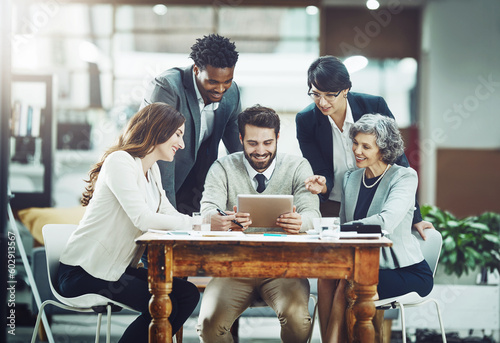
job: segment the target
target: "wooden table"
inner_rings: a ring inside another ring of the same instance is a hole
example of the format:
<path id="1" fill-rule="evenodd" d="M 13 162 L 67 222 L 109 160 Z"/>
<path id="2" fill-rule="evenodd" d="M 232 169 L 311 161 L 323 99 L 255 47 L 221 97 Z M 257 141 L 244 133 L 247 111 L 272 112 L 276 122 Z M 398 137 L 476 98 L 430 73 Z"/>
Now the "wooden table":
<path id="1" fill-rule="evenodd" d="M 149 307 L 152 319 L 149 329 L 149 343 L 172 342 L 171 326 L 168 320 L 172 307 L 168 294 L 172 293 L 172 276 L 254 277 L 293 278 L 314 278 L 349 279 L 354 281 L 355 302 L 354 309 L 356 320 L 354 328 L 354 342 L 374 342 L 374 330 L 371 320 L 376 312 L 372 298 L 375 294 L 378 281 L 379 259 L 380 247 L 393 245 L 387 238 L 373 239 L 349 239 L 333 241 L 324 241 L 306 236 L 270 237 L 249 234 L 244 237 L 210 237 L 183 235 L 173 235 L 149 232 L 139 237 L 135 242 L 148 245 L 148 275 L 149 289 L 152 295 Z"/>

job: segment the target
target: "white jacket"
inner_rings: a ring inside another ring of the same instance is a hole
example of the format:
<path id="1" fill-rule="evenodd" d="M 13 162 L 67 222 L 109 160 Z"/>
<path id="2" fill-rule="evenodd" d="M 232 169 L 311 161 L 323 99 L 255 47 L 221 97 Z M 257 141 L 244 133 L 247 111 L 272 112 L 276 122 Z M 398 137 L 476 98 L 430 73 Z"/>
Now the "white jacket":
<path id="1" fill-rule="evenodd" d="M 133 157 L 125 151 L 118 151 L 109 155 L 103 164 L 96 183 L 93 196 L 77 229 L 70 238 L 60 258 L 61 262 L 68 265 L 80 266 L 94 277 L 110 281 L 117 281 L 134 258 L 139 249 L 134 240 L 149 229 L 182 230 L 189 230 L 191 223 L 190 217 L 179 213 L 169 202 L 162 187 L 160 172 L 156 162 L 150 169 L 152 180 L 156 185 L 161 195 L 158 213 L 153 213 L 147 205 L 146 181 L 142 168 L 141 159 Z"/>

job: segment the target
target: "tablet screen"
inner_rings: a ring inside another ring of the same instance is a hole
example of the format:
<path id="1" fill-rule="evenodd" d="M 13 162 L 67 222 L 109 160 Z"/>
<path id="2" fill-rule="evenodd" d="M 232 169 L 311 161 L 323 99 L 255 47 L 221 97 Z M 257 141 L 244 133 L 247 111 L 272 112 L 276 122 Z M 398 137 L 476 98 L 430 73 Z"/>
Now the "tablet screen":
<path id="1" fill-rule="evenodd" d="M 259 195 L 240 194 L 238 197 L 238 202 L 237 204 L 238 212 L 250 213 L 252 224 L 250 227 L 260 227 L 269 228 L 278 227 L 276 224 L 276 220 L 281 214 L 291 212 L 293 211 L 293 195 L 267 195 L 257 194 Z"/>

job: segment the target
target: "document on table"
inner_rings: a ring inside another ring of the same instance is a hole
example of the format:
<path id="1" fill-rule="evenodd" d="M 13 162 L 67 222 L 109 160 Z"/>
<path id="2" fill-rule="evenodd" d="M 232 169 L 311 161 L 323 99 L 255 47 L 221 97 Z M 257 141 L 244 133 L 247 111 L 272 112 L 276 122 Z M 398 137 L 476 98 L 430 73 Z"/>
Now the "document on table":
<path id="1" fill-rule="evenodd" d="M 148 231 L 150 232 L 164 234 L 174 236 L 188 236 L 209 237 L 245 237 L 244 233 L 240 231 L 175 231 L 163 230 L 149 229 Z"/>
<path id="2" fill-rule="evenodd" d="M 158 233 L 162 234 L 179 236 L 185 235 L 183 236 L 190 235 L 190 231 L 173 231 L 165 230 L 149 229 L 148 232 Z"/>
<path id="3" fill-rule="evenodd" d="M 255 240 L 278 241 L 305 241 L 318 240 L 320 235 L 307 235 L 301 234 L 299 235 L 282 233 L 249 233 L 247 234 L 241 231 L 174 231 L 150 229 L 148 231 L 150 232 L 179 237 L 185 236 L 202 237 L 229 237 L 247 240 Z"/>
<path id="4" fill-rule="evenodd" d="M 211 237 L 233 237 L 244 238 L 246 235 L 241 231 L 192 231 L 191 234 L 192 236 Z"/>
<path id="5" fill-rule="evenodd" d="M 340 234 L 340 239 L 376 239 L 380 238 L 384 235 L 380 233 L 359 233 L 355 231 L 341 231 Z"/>

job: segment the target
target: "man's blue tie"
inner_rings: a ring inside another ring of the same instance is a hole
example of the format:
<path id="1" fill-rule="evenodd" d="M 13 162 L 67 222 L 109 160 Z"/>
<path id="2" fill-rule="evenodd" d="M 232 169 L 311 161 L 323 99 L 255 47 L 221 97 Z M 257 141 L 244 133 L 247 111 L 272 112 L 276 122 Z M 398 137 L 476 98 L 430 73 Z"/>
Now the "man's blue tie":
<path id="1" fill-rule="evenodd" d="M 256 174 L 256 176 L 255 177 L 258 183 L 257 192 L 261 193 L 265 190 L 266 186 L 265 183 L 266 177 L 262 174 Z"/>

